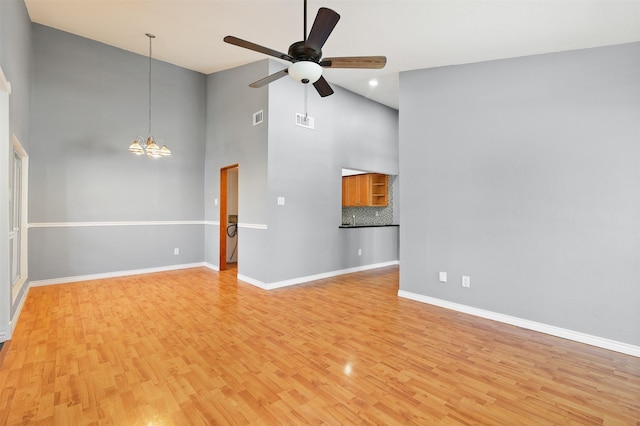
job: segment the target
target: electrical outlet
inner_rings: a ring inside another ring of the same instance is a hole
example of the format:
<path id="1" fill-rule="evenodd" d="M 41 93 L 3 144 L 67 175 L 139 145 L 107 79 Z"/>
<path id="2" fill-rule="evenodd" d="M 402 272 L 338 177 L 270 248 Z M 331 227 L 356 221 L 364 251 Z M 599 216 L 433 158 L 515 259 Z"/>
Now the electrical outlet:
<path id="1" fill-rule="evenodd" d="M 379 217 L 379 211 L 375 211 L 375 217 Z"/>
<path id="2" fill-rule="evenodd" d="M 179 255 L 180 251 L 179 248 L 174 248 L 174 255 Z"/>
<path id="3" fill-rule="evenodd" d="M 362 250 L 363 249 L 359 248 L 357 254 L 358 252 L 358 256 L 361 256 L 362 254 Z"/>
<path id="4" fill-rule="evenodd" d="M 462 286 L 468 288 L 470 287 L 470 276 L 462 276 Z"/>
<path id="5" fill-rule="evenodd" d="M 439 281 L 443 283 L 446 283 L 447 281 L 447 272 L 439 272 Z"/>

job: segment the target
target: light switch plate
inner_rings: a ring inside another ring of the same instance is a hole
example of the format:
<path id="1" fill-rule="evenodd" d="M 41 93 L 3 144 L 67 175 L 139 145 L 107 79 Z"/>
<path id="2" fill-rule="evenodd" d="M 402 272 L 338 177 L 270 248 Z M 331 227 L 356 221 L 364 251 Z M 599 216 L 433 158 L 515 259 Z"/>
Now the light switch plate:
<path id="1" fill-rule="evenodd" d="M 439 272 L 439 281 L 445 283 L 447 282 L 447 272 Z"/>
<path id="2" fill-rule="evenodd" d="M 285 205 L 285 197 L 277 197 L 277 205 Z"/>

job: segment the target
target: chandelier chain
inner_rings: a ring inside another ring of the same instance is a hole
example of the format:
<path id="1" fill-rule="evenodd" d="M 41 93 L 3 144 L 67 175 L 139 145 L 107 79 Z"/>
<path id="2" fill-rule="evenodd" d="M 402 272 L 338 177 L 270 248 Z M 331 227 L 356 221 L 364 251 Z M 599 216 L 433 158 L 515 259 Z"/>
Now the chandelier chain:
<path id="1" fill-rule="evenodd" d="M 151 80 L 152 48 L 152 39 L 154 36 L 150 34 L 146 34 L 149 38 L 149 61 L 148 84 L 148 135 L 152 136 L 151 135 L 151 107 L 152 91 Z"/>

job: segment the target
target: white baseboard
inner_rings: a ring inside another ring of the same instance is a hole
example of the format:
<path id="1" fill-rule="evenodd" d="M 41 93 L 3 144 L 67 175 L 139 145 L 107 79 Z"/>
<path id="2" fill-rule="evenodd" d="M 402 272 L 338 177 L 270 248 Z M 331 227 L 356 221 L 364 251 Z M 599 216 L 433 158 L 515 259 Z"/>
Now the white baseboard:
<path id="1" fill-rule="evenodd" d="M 206 262 L 202 265 L 209 269 L 218 272 L 219 270 L 219 266 Z"/>
<path id="2" fill-rule="evenodd" d="M 13 327 L 12 322 L 10 322 L 2 325 L 0 325 L 0 342 L 4 342 L 10 340 L 12 335 L 12 331 Z"/>
<path id="3" fill-rule="evenodd" d="M 260 281 L 247 276 L 241 274 L 237 274 L 237 279 L 239 280 L 247 283 L 260 288 L 264 290 L 268 290 L 268 288 L 266 288 L 266 284 Z"/>
<path id="4" fill-rule="evenodd" d="M 184 264 L 142 269 L 122 271 L 118 271 L 106 273 L 95 274 L 79 276 L 66 277 L 50 279 L 31 281 L 30 286 L 35 287 L 61 284 L 75 282 L 111 278 L 134 275 L 168 271 L 174 270 L 187 269 L 196 267 L 207 266 L 202 262 L 197 263 Z"/>
<path id="5" fill-rule="evenodd" d="M 9 320 L 8 324 L 2 329 L 0 329 L 0 342 L 4 342 L 10 340 L 12 337 L 20 315 L 25 302 L 28 296 L 30 286 L 27 281 L 26 286 L 27 286 L 19 303 L 14 314 L 13 318 Z"/>
<path id="6" fill-rule="evenodd" d="M 270 290 L 323 279 L 346 274 L 394 265 L 398 265 L 399 261 L 398 260 L 386 262 L 360 266 L 339 270 L 318 274 L 301 277 L 270 283 L 266 283 L 240 274 L 236 277 L 240 280 L 261 288 L 265 290 Z"/>
<path id="7" fill-rule="evenodd" d="M 476 316 L 551 335 L 586 344 L 618 352 L 637 357 L 640 357 L 640 347 L 633 345 L 587 334 L 575 331 L 520 318 L 481 309 L 401 290 L 398 290 L 398 296 L 416 301 L 433 305 Z"/>
<path id="8" fill-rule="evenodd" d="M 22 310 L 29 293 L 30 288 L 30 284 L 28 283 L 27 282 L 27 286 L 19 303 L 14 314 L 13 318 L 10 322 L 10 334 L 7 338 L 11 338 L 15 329 Z"/>

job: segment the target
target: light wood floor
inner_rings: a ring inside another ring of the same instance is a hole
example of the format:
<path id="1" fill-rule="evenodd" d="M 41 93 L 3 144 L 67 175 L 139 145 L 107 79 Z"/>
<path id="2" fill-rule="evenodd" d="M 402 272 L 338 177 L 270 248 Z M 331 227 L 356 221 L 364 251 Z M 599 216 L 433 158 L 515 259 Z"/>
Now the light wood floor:
<path id="1" fill-rule="evenodd" d="M 398 268 L 389 267 L 267 292 L 236 280 L 234 271 L 215 273 L 204 268 L 35 288 L 31 288 L 13 339 L 3 350 L 4 361 L 0 369 L 0 424 L 106 424 L 129 425 L 212 424 L 393 424 L 588 425 L 592 424 L 637 425 L 640 418 L 640 359 L 407 300 L 398 298 Z"/>

